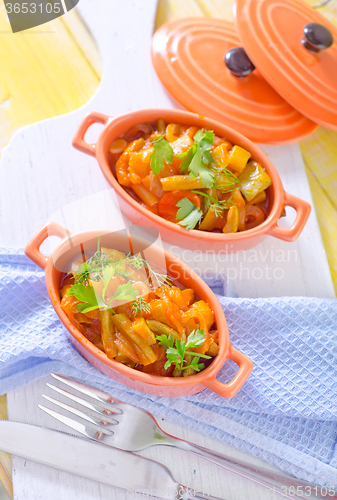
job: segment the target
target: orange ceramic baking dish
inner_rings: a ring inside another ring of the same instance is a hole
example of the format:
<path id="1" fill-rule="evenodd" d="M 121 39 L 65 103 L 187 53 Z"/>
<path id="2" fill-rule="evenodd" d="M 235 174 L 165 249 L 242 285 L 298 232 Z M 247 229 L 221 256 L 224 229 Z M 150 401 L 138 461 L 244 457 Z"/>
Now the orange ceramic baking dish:
<path id="1" fill-rule="evenodd" d="M 103 173 L 110 184 L 116 191 L 122 210 L 135 224 L 155 227 L 159 230 L 162 238 L 171 243 L 195 250 L 209 250 L 231 252 L 250 248 L 258 244 L 268 235 L 287 241 L 293 241 L 297 239 L 304 227 L 310 213 L 311 208 L 308 203 L 292 195 L 285 192 L 278 174 L 272 163 L 259 147 L 241 134 L 218 122 L 186 111 L 162 109 L 150 109 L 137 111 L 114 118 L 94 111 L 85 117 L 73 139 L 73 146 L 83 152 L 96 157 Z M 250 152 L 252 159 L 262 164 L 272 180 L 272 184 L 269 188 L 270 204 L 269 214 L 264 222 L 255 228 L 241 232 L 224 234 L 195 230 L 187 230 L 152 213 L 130 196 L 118 182 L 113 173 L 109 161 L 109 148 L 112 142 L 138 124 L 147 122 L 151 123 L 155 122 L 162 117 L 167 124 L 171 122 L 213 130 L 216 135 L 242 147 Z M 278 221 L 286 205 L 293 207 L 297 213 L 295 221 L 290 228 L 285 229 L 278 226 Z M 90 144 L 85 141 L 85 135 L 90 126 L 95 123 L 102 123 L 105 127 L 99 136 L 96 144 Z"/>
<path id="2" fill-rule="evenodd" d="M 195 272 L 170 253 L 155 245 L 151 245 L 147 250 L 146 259 L 156 265 L 162 266 L 164 257 L 168 274 L 179 281 L 182 286 L 188 288 L 193 288 L 197 297 L 208 303 L 215 315 L 215 322 L 218 330 L 219 352 L 210 365 L 201 372 L 187 377 L 178 378 L 157 376 L 137 371 L 118 362 L 110 359 L 84 336 L 71 322 L 60 306 L 60 295 L 59 290 L 64 272 L 69 270 L 71 263 L 80 256 L 83 250 L 86 257 L 95 254 L 99 234 L 102 246 L 118 249 L 126 253 L 130 252 L 130 236 L 122 232 L 114 233 L 102 231 L 71 234 L 57 223 L 50 223 L 39 231 L 28 244 L 25 250 L 27 256 L 45 271 L 47 289 L 52 305 L 67 330 L 70 341 L 87 360 L 99 370 L 116 381 L 138 391 L 156 395 L 173 397 L 190 395 L 201 391 L 207 387 L 221 396 L 227 398 L 233 397 L 242 386 L 252 371 L 253 365 L 252 361 L 231 345 L 225 316 L 220 304 L 212 291 Z M 216 376 L 223 365 L 229 359 L 234 361 L 239 367 L 238 371 L 231 382 L 224 384 L 216 380 Z M 50 236 L 58 236 L 63 240 L 48 258 L 40 253 L 40 246 Z M 133 249 L 138 242 L 135 238 L 132 242 Z"/>

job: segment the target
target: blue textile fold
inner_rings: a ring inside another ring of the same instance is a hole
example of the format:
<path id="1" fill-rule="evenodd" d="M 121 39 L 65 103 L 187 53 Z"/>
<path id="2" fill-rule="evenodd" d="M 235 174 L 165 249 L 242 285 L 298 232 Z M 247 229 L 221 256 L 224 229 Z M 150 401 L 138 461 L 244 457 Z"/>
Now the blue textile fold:
<path id="1" fill-rule="evenodd" d="M 143 408 L 160 417 L 165 418 L 250 453 L 301 479 L 337 489 L 337 300 L 300 297 L 257 299 L 244 299 L 233 296 L 222 278 L 207 281 L 216 293 L 225 313 L 233 345 L 253 360 L 254 370 L 246 383 L 236 396 L 228 401 L 207 389 L 197 394 L 182 398 L 157 397 L 134 391 L 119 384 L 102 374 L 85 360 L 71 344 L 48 298 L 43 271 L 30 262 L 21 250 L 3 249 L 0 253 L 0 394 L 11 391 L 53 371 L 76 378 L 110 393 L 117 398 Z M 225 383 L 235 375 L 236 365 L 227 360 L 217 378 Z"/>

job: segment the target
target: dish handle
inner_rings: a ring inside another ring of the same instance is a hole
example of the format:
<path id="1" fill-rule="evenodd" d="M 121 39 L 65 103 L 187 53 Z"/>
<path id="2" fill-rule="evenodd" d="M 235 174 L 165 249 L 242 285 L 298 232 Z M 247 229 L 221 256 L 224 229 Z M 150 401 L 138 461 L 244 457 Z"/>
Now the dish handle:
<path id="1" fill-rule="evenodd" d="M 230 346 L 230 351 L 228 359 L 230 359 L 236 363 L 239 367 L 238 371 L 234 377 L 229 383 L 225 384 L 218 381 L 214 376 L 204 381 L 205 386 L 224 398 L 230 398 L 234 396 L 239 390 L 243 385 L 249 376 L 252 371 L 253 367 L 253 362 L 246 356 L 232 346 Z"/>
<path id="2" fill-rule="evenodd" d="M 296 218 L 294 222 L 291 227 L 287 228 L 280 228 L 277 224 L 267 233 L 270 235 L 285 241 L 293 242 L 298 238 L 304 227 L 310 214 L 311 208 L 310 204 L 305 201 L 290 194 L 285 193 L 285 206 L 289 206 L 295 209 L 297 213 Z"/>
<path id="3" fill-rule="evenodd" d="M 83 120 L 74 136 L 72 141 L 72 145 L 77 149 L 89 155 L 95 156 L 96 144 L 90 144 L 86 142 L 84 138 L 87 132 L 91 125 L 95 123 L 102 123 L 105 127 L 112 118 L 110 116 L 97 112 L 91 112 Z"/>
<path id="4" fill-rule="evenodd" d="M 50 236 L 56 236 L 64 239 L 69 236 L 70 232 L 55 222 L 51 222 L 42 228 L 30 241 L 25 248 L 25 252 L 28 258 L 30 259 L 41 268 L 45 269 L 47 263 L 48 257 L 44 256 L 40 251 L 40 248 L 43 242 Z"/>

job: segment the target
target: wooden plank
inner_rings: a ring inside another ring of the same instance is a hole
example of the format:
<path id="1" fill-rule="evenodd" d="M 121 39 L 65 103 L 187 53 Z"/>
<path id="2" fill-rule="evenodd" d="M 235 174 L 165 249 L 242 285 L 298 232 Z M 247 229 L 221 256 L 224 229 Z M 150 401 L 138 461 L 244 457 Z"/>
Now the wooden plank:
<path id="1" fill-rule="evenodd" d="M 337 132 L 319 127 L 318 130 L 305 140 L 301 142 L 301 147 L 305 163 L 312 176 L 315 177 L 321 188 L 321 195 L 328 200 L 331 208 L 337 213 L 337 171 L 336 167 L 337 157 Z M 316 200 L 320 204 L 321 197 Z"/>
<path id="2" fill-rule="evenodd" d="M 229 1 L 217 0 L 196 0 L 196 2 L 205 15 L 206 16 L 214 18 L 224 19 L 229 21 L 233 20 L 232 10 L 232 6 L 233 2 Z"/>
<path id="3" fill-rule="evenodd" d="M 115 11 L 111 10 L 109 27 L 104 31 L 100 22 L 100 9 L 102 16 L 103 9 L 95 3 L 82 0 L 81 6 L 85 20 L 92 28 L 100 45 L 103 59 L 105 60 L 106 76 L 99 93 L 91 103 L 81 111 L 81 115 L 75 114 L 70 115 L 65 123 L 63 117 L 53 122 L 45 123 L 42 128 L 37 124 L 33 129 L 17 134 L 10 149 L 5 154 L 1 168 L 5 168 L 9 161 L 14 171 L 4 176 L 7 182 L 17 179 L 20 165 L 36 165 L 41 163 L 40 154 L 49 159 L 44 165 L 45 171 L 35 169 L 35 175 L 42 174 L 39 183 L 44 186 L 44 192 L 34 193 L 37 200 L 30 200 L 29 205 L 33 213 L 33 218 L 22 214 L 22 222 L 12 220 L 11 234 L 3 230 L 0 236 L 3 240 L 15 244 L 24 244 L 30 235 L 43 224 L 50 213 L 59 207 L 60 202 L 70 202 L 78 184 L 78 179 L 85 179 L 87 185 L 82 184 L 84 195 L 93 190 L 103 189 L 106 185 L 93 160 L 69 149 L 65 148 L 63 155 L 59 156 L 60 144 L 66 144 L 81 116 L 85 114 L 85 109 L 95 109 L 115 114 L 147 106 L 161 106 L 172 107 L 173 103 L 159 85 L 148 60 L 143 59 L 131 45 L 128 29 L 124 34 L 118 32 L 119 48 L 111 58 L 112 37 L 107 44 L 105 37 L 115 21 Z M 18 460 L 15 467 L 16 478 L 25 477 L 18 487 L 18 500 L 26 499 L 27 488 L 32 487 L 32 478 L 29 474 L 38 475 L 43 482 L 36 482 L 36 496 L 31 499 L 44 498 L 50 492 L 49 500 L 69 498 L 68 487 L 59 496 L 59 490 L 67 483 L 61 484 L 59 475 L 45 471 L 41 473 L 40 466 L 30 466 L 29 470 Z M 329 279 L 327 268 L 325 264 L 325 254 L 319 238 L 316 238 L 318 228 L 314 215 L 311 238 L 302 241 L 298 248 L 301 256 L 303 247 L 309 242 L 313 243 L 313 254 L 322 258 L 316 270 L 314 259 L 310 263 L 314 271 L 309 284 L 304 273 L 309 271 L 305 263 L 310 261 L 311 255 L 307 255 L 301 263 L 300 277 L 293 290 L 298 293 L 302 291 L 314 293 L 315 278 L 321 283 L 321 293 L 330 296 Z M 186 4 L 188 4 L 188 15 L 200 15 L 209 14 L 202 3 L 161 0 L 161 9 L 158 13 L 157 22 L 160 23 L 167 19 L 184 16 Z M 299 194 L 304 188 L 305 196 L 309 196 L 303 177 L 303 165 L 298 163 L 298 149 L 296 145 L 290 152 L 279 153 L 278 162 L 283 158 L 291 165 L 297 166 L 298 170 L 294 180 L 291 168 L 281 172 L 287 188 L 295 187 L 294 194 Z M 36 401 L 41 391 L 41 386 L 32 384 L 32 389 L 29 388 L 10 394 L 11 417 L 22 416 L 22 408 L 30 408 L 29 401 Z M 87 489 L 74 483 L 73 483 L 79 499 L 94 498 L 108 498 L 108 493 L 91 485 Z M 228 498 L 244 498 L 247 492 L 241 491 L 241 495 L 235 496 L 243 486 L 235 482 L 234 486 L 230 483 L 228 490 L 232 490 Z M 130 62 L 130 66 L 134 71 L 133 76 L 137 74 L 137 86 L 126 78 L 125 67 L 126 57 Z M 82 65 L 91 67 L 91 74 L 97 78 L 98 67 L 93 64 L 91 55 L 84 63 L 81 58 L 78 54 Z M 203 468 L 206 485 L 208 480 L 216 484 L 214 470 Z M 81 29 L 70 29 L 68 23 L 67 28 L 74 38 L 80 38 Z M 69 180 L 66 193 L 62 193 L 62 199 L 58 198 L 59 190 L 63 188 L 65 179 Z M 56 182 L 51 186 L 49 181 L 51 172 L 56 172 Z M 54 105 L 55 109 L 65 105 L 60 98 Z M 10 214 L 11 204 L 4 203 L 6 215 Z M 18 193 L 25 195 L 27 190 L 18 187 Z M 35 422 L 35 415 L 33 411 L 27 416 Z M 85 86 L 84 80 L 83 87 L 79 86 L 75 92 L 82 92 Z M 5 101 L 7 93 L 5 85 L 2 91 Z M 117 86 L 121 81 L 126 83 L 122 89 Z M 180 472 L 187 475 L 187 469 L 183 466 Z M 112 88 L 114 96 L 118 95 L 118 99 L 111 100 Z M 266 289 L 268 295 L 277 287 Z M 158 454 L 159 459 L 165 462 L 165 456 Z M 72 165 L 75 170 L 64 169 L 68 165 Z M 258 293 L 257 289 L 248 291 L 251 294 Z M 144 31 L 138 40 L 149 43 L 143 40 Z M 24 157 L 20 157 L 19 151 L 25 151 Z M 39 93 L 33 88 L 36 100 Z M 270 241 L 263 251 L 269 250 Z M 66 480 L 74 481 L 68 474 Z M 135 12 L 132 5 L 128 12 Z M 243 287 L 247 293 L 247 286 L 243 282 Z M 137 48 L 147 50 L 145 45 Z M 324 269 L 323 273 L 318 272 L 320 267 Z M 295 188 L 300 184 L 299 193 Z M 41 488 L 42 483 L 47 489 Z M 216 1 L 210 4 L 216 6 Z M 31 64 L 36 64 L 32 58 Z M 53 65 L 58 59 L 54 58 Z"/>
<path id="4" fill-rule="evenodd" d="M 0 74 L 0 151 L 8 143 L 14 132 L 24 125 L 70 111 L 79 107 L 89 99 L 98 87 L 101 71 L 101 62 L 99 53 L 94 40 L 75 9 L 65 16 L 35 30 L 20 34 L 11 34 L 5 8 L 1 4 L 0 11 L 0 37 L 2 48 L 0 55 L 0 62 L 2 70 Z M 0 478 L 8 494 L 12 499 L 13 493 L 11 481 L 11 469 L 10 454 L 0 453 Z M 6 419 L 6 397 L 1 395 L 0 406 L 0 419 Z"/>
<path id="5" fill-rule="evenodd" d="M 100 54 L 96 43 L 90 31 L 82 19 L 77 9 L 74 9 L 61 18 L 69 33 L 70 38 L 76 43 L 84 57 L 87 60 L 94 70 L 98 79 L 101 79 L 102 69 L 102 64 Z M 75 63 L 77 67 L 77 59 L 75 59 Z"/>
<path id="6" fill-rule="evenodd" d="M 124 500 L 128 499 L 141 500 L 148 498 L 145 494 L 141 496 L 127 495 L 125 491 L 82 478 L 77 477 L 18 457 L 13 457 L 13 473 L 15 500 Z M 160 462 L 170 469 L 175 479 L 194 488 L 198 491 L 212 494 L 227 500 L 247 499 L 252 500 L 276 500 L 281 497 L 268 492 L 265 488 L 257 485 L 210 463 L 189 453 L 167 447 L 157 446 L 138 454 Z M 37 404 L 46 405 L 46 400 L 42 398 L 42 394 L 52 395 L 52 391 L 46 387 L 46 383 L 56 383 L 51 377 L 45 377 L 13 393 L 9 403 L 9 413 L 14 417 L 20 414 L 20 409 L 25 408 L 26 412 L 25 421 L 59 430 L 66 431 L 64 425 L 53 419 L 37 408 Z M 273 470 L 277 470 L 258 459 L 220 442 L 202 435 L 189 428 L 176 425 L 166 420 L 160 419 L 160 424 L 166 432 L 199 445 L 227 454 L 232 457 L 240 460 L 248 460 L 253 464 Z M 77 432 L 72 430 L 73 435 Z"/>
<path id="7" fill-rule="evenodd" d="M 77 42 L 71 35 L 65 23 L 59 18 L 35 29 L 13 35 L 10 31 L 9 24 L 4 6 L 0 10 L 0 40 L 2 49 L 0 53 L 0 64 L 1 68 L 0 77 L 0 151 L 9 141 L 16 130 L 25 125 L 74 110 L 82 105 L 93 95 L 99 84 L 99 78 L 89 59 L 84 54 Z M 72 25 L 76 25 L 73 19 Z"/>
<path id="8" fill-rule="evenodd" d="M 186 17 L 202 17 L 204 14 L 202 10 L 198 5 L 195 0 L 184 0 L 183 2 L 180 0 L 159 0 L 158 5 L 155 23 L 156 29 L 165 22 L 175 19 Z"/>
<path id="9" fill-rule="evenodd" d="M 11 469 L 12 471 L 11 464 L 11 459 L 9 453 L 0 452 L 0 479 L 8 495 L 12 500 L 13 496 L 13 491 Z M 7 420 L 8 417 L 7 410 L 6 396 L 2 395 L 0 398 L 0 420 Z"/>
<path id="10" fill-rule="evenodd" d="M 330 266 L 330 269 L 336 293 L 337 295 L 337 241 L 336 237 L 337 231 L 337 213 L 336 206 L 330 201 L 330 197 L 327 197 L 316 177 L 312 173 L 308 168 L 307 173 L 309 182 L 315 206 L 320 229 L 325 249 Z"/>

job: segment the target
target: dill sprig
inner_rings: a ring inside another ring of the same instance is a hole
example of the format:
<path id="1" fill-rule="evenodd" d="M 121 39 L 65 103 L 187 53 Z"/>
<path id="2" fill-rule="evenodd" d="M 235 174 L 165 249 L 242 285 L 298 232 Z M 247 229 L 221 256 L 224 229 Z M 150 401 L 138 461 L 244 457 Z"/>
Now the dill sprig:
<path id="1" fill-rule="evenodd" d="M 97 282 L 101 280 L 103 276 L 104 269 L 113 266 L 114 268 L 114 274 L 119 275 L 126 277 L 130 276 L 130 273 L 127 272 L 120 267 L 124 260 L 117 261 L 110 259 L 105 253 L 100 250 L 97 250 L 94 255 L 81 265 L 78 270 L 74 277 L 76 284 L 88 284 L 89 280 Z"/>
<path id="2" fill-rule="evenodd" d="M 198 190 L 193 190 L 192 192 L 202 196 L 206 198 L 206 200 L 208 207 L 213 209 L 217 217 L 221 217 L 222 215 L 222 211 L 229 208 L 234 204 L 234 200 L 231 196 L 228 200 L 219 200 L 213 197 L 208 193 L 203 192 Z"/>
<path id="3" fill-rule="evenodd" d="M 135 269 L 139 270 L 144 267 L 147 271 L 148 275 L 147 281 L 152 282 L 153 285 L 156 281 L 158 287 L 165 286 L 172 286 L 172 280 L 168 275 L 159 273 L 153 270 L 146 260 L 142 258 L 139 254 L 137 255 L 128 254 L 126 259 L 127 263 Z"/>
<path id="4" fill-rule="evenodd" d="M 151 313 L 151 306 L 146 301 L 143 297 L 139 297 L 137 300 L 132 303 L 131 311 L 133 315 L 141 314 L 143 310 L 147 314 Z"/>
<path id="5" fill-rule="evenodd" d="M 99 309 L 110 309 L 114 312 L 111 305 L 115 301 L 132 301 L 135 314 L 144 310 L 150 313 L 150 307 L 142 297 L 136 297 L 140 294 L 138 290 L 132 283 L 132 278 L 133 274 L 130 269 L 136 270 L 145 269 L 147 277 L 144 283 L 149 282 L 152 287 L 172 286 L 170 278 L 167 275 L 156 272 L 140 255 L 135 255 L 129 254 L 125 257 L 115 260 L 109 258 L 109 254 L 103 251 L 100 247 L 100 236 L 98 240 L 97 250 L 91 258 L 81 264 L 78 270 L 74 275 L 74 283 L 68 291 L 69 296 L 74 296 L 81 302 L 76 306 L 77 310 L 83 313 Z M 112 278 L 118 274 L 131 280 L 126 283 L 119 285 L 110 299 L 106 299 L 106 293 Z M 104 286 L 102 291 L 98 296 L 91 282 L 99 282 L 102 281 Z"/>
<path id="6" fill-rule="evenodd" d="M 238 178 L 228 169 L 225 167 L 218 171 L 216 172 L 221 175 L 222 175 L 222 182 L 216 183 L 216 188 L 221 191 L 225 193 L 233 191 L 238 188 L 239 184 L 240 183 Z"/>

